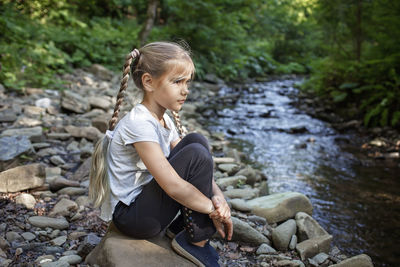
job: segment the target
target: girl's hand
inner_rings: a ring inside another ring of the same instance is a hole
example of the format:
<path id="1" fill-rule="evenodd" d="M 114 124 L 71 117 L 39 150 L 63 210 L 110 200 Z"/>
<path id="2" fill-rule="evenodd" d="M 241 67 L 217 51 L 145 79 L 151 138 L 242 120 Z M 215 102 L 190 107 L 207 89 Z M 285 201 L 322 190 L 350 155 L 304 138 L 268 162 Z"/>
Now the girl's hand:
<path id="1" fill-rule="evenodd" d="M 212 219 L 213 222 L 216 229 L 221 236 L 223 238 L 227 237 L 227 240 L 231 240 L 233 233 L 233 225 L 231 219 L 232 218 L 230 218 L 223 222 L 220 222 L 222 221 L 216 219 Z"/>
<path id="2" fill-rule="evenodd" d="M 214 206 L 215 210 L 209 214 L 210 218 L 219 220 L 222 222 L 231 218 L 231 214 L 229 206 L 226 201 L 225 198 L 218 195 L 214 195 L 211 200 Z"/>

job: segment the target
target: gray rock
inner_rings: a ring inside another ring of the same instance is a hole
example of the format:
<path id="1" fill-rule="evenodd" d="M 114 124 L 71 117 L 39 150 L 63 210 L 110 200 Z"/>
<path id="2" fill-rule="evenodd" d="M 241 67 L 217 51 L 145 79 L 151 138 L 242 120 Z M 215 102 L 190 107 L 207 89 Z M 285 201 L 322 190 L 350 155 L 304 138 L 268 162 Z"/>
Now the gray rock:
<path id="1" fill-rule="evenodd" d="M 45 169 L 46 177 L 46 181 L 47 183 L 51 183 L 53 180 L 59 178 L 61 174 L 61 168 L 57 167 L 51 167 L 53 168 L 46 167 Z"/>
<path id="2" fill-rule="evenodd" d="M 31 164 L 29 165 L 16 167 L 11 169 L 9 169 L 0 173 L 0 192 L 6 193 L 9 192 L 16 192 L 28 189 L 39 187 L 44 184 L 44 180 L 45 170 L 44 165 L 38 164 Z"/>
<path id="3" fill-rule="evenodd" d="M 53 255 L 41 255 L 43 256 L 39 256 L 35 261 L 35 263 L 41 266 L 41 264 L 48 262 L 51 262 L 56 259 L 55 258 Z"/>
<path id="4" fill-rule="evenodd" d="M 294 250 L 296 248 L 297 242 L 297 236 L 295 235 L 293 235 L 291 239 L 289 244 L 289 248 L 290 250 Z"/>
<path id="5" fill-rule="evenodd" d="M 20 235 L 25 239 L 25 240 L 29 242 L 30 241 L 34 240 L 36 237 L 36 235 L 30 232 L 25 232 Z"/>
<path id="6" fill-rule="evenodd" d="M 97 141 L 98 139 L 102 137 L 102 133 L 96 128 L 91 126 L 87 127 L 78 127 L 71 125 L 69 125 L 64 127 L 65 130 L 74 137 L 81 138 L 85 138 L 93 141 Z"/>
<path id="7" fill-rule="evenodd" d="M 66 242 L 67 238 L 67 236 L 62 236 L 58 237 L 50 241 L 51 243 L 52 244 L 56 246 L 61 246 Z"/>
<path id="8" fill-rule="evenodd" d="M 310 200 L 304 195 L 300 193 L 294 192 L 287 192 L 285 193 L 279 193 L 261 197 L 250 200 L 248 203 L 252 208 L 252 212 L 257 215 L 261 216 L 267 219 L 268 223 L 280 222 L 294 217 L 296 213 L 302 211 L 312 215 L 312 206 Z"/>
<path id="9" fill-rule="evenodd" d="M 84 162 L 78 169 L 71 178 L 71 180 L 79 181 L 83 181 L 89 179 L 89 175 L 91 164 L 91 157 L 87 159 Z"/>
<path id="10" fill-rule="evenodd" d="M 59 261 L 61 260 L 54 262 L 46 262 L 41 265 L 41 267 L 69 267 L 70 265 L 69 263 L 65 261 Z"/>
<path id="11" fill-rule="evenodd" d="M 81 196 L 79 197 L 75 200 L 75 201 L 79 207 L 87 207 L 91 206 L 91 203 L 88 197 L 89 196 Z"/>
<path id="12" fill-rule="evenodd" d="M 329 258 L 329 255 L 323 252 L 321 253 L 320 253 L 316 255 L 312 258 L 318 265 L 320 265 Z"/>
<path id="13" fill-rule="evenodd" d="M 214 163 L 219 164 L 226 163 L 224 164 L 229 163 L 235 163 L 235 159 L 234 158 L 226 157 L 213 157 Z"/>
<path id="14" fill-rule="evenodd" d="M 74 201 L 64 198 L 62 198 L 53 208 L 51 212 L 49 214 L 50 217 L 54 217 L 59 215 L 64 216 L 70 217 L 72 212 L 73 213 L 76 212 L 78 210 L 78 206 Z"/>
<path id="15" fill-rule="evenodd" d="M 265 218 L 255 215 L 251 215 L 246 218 L 250 221 L 263 225 L 267 224 L 267 222 Z"/>
<path id="16" fill-rule="evenodd" d="M 50 159 L 51 163 L 52 163 L 57 166 L 65 164 L 65 162 L 61 157 L 57 155 L 53 155 Z"/>
<path id="17" fill-rule="evenodd" d="M 281 224 L 277 227 L 273 229 L 272 234 L 272 240 L 275 247 L 276 248 L 281 251 L 286 251 L 292 237 L 296 232 L 296 224 L 295 220 L 291 219 Z"/>
<path id="18" fill-rule="evenodd" d="M 132 266 L 132 262 L 136 266 L 167 266 L 165 267 L 180 266 L 184 267 L 191 266 L 195 266 L 194 264 L 184 258 L 177 255 L 171 248 L 170 241 L 163 235 L 147 240 L 140 240 L 131 238 L 120 233 L 112 223 L 103 239 L 101 243 L 85 258 L 85 263 L 92 265 L 96 264 L 100 266 Z"/>
<path id="19" fill-rule="evenodd" d="M 274 265 L 274 266 L 279 267 L 305 267 L 305 266 L 301 261 L 297 260 L 278 260 Z"/>
<path id="20" fill-rule="evenodd" d="M 67 256 L 63 256 L 59 258 L 59 261 L 65 261 L 69 263 L 70 264 L 78 264 L 82 262 L 82 258 L 78 255 L 65 255 Z"/>
<path id="21" fill-rule="evenodd" d="M 49 98 L 41 98 L 35 101 L 35 106 L 43 108 L 45 108 L 45 109 L 51 106 L 51 99 Z"/>
<path id="22" fill-rule="evenodd" d="M 92 108 L 98 108 L 102 109 L 106 111 L 111 107 L 111 103 L 110 99 L 106 96 L 92 96 L 88 98 L 89 104 L 90 104 Z"/>
<path id="23" fill-rule="evenodd" d="M 33 209 L 36 203 L 36 202 L 35 198 L 31 195 L 26 193 L 21 193 L 23 194 L 18 195 L 15 200 L 17 204 L 19 204 L 23 205 L 27 208 L 29 209 Z"/>
<path id="24" fill-rule="evenodd" d="M 76 93 L 69 90 L 65 90 L 64 89 L 63 94 L 61 101 L 61 105 L 64 109 L 77 113 L 84 113 L 88 111 L 90 107 L 89 103 L 86 98 Z"/>
<path id="25" fill-rule="evenodd" d="M 272 253 L 276 253 L 277 251 L 269 245 L 267 244 L 263 244 L 257 249 L 256 253 L 257 255 L 264 254 Z"/>
<path id="26" fill-rule="evenodd" d="M 45 109 L 40 107 L 34 106 L 24 106 L 24 113 L 26 116 L 33 117 L 37 117 L 45 115 Z"/>
<path id="27" fill-rule="evenodd" d="M 333 267 L 372 267 L 374 266 L 372 261 L 370 257 L 368 255 L 364 254 L 360 254 L 360 255 L 355 256 L 344 260 L 339 263 L 330 266 Z"/>
<path id="28" fill-rule="evenodd" d="M 222 193 L 227 197 L 232 198 L 251 199 L 257 197 L 259 193 L 259 189 L 255 188 L 245 188 L 241 189 L 229 189 Z"/>
<path id="29" fill-rule="evenodd" d="M 234 230 L 232 240 L 241 241 L 251 243 L 257 245 L 259 245 L 263 243 L 270 244 L 271 242 L 263 235 L 259 232 L 253 228 L 247 223 L 242 221 L 241 220 L 234 217 L 231 217 L 233 224 L 233 228 Z"/>
<path id="30" fill-rule="evenodd" d="M 54 192 L 66 187 L 80 187 L 80 183 L 76 181 L 72 181 L 62 177 L 58 177 L 51 181 L 49 185 L 50 190 Z"/>
<path id="31" fill-rule="evenodd" d="M 59 218 L 53 218 L 42 216 L 33 216 L 28 219 L 29 223 L 33 225 L 34 226 L 42 228 L 50 227 L 56 229 L 62 229 L 60 230 L 66 229 L 70 226 L 69 225 L 68 221 L 64 218 L 63 217 Z"/>
<path id="32" fill-rule="evenodd" d="M 96 76 L 103 80 L 110 81 L 113 77 L 113 72 L 107 69 L 103 66 L 98 64 L 94 64 L 90 67 L 89 71 Z"/>
<path id="33" fill-rule="evenodd" d="M 297 244 L 296 249 L 300 256 L 303 261 L 307 258 L 311 258 L 321 252 L 329 253 L 330 248 L 332 240 L 332 236 L 330 235 L 324 235 L 326 236 L 322 236 L 311 239 L 309 239 Z"/>
<path id="34" fill-rule="evenodd" d="M 301 242 L 308 239 L 321 236 L 328 235 L 328 233 L 319 225 L 317 221 L 312 218 L 311 216 L 306 213 L 302 212 L 300 212 L 295 215 L 296 222 L 298 229 L 298 233 L 299 241 Z"/>
<path id="35" fill-rule="evenodd" d="M 11 242 L 16 241 L 23 241 L 23 237 L 18 233 L 13 231 L 8 231 L 10 232 L 7 232 L 5 236 L 6 236 L 7 241 L 11 243 Z"/>
<path id="36" fill-rule="evenodd" d="M 42 127 L 36 126 L 38 127 L 27 128 L 9 129 L 2 132 L 1 135 L 2 137 L 7 136 L 26 136 L 33 142 L 41 140 L 42 136 Z"/>
<path id="37" fill-rule="evenodd" d="M 59 133 L 53 132 L 55 133 L 48 133 L 47 136 L 48 139 L 63 140 L 68 140 L 71 136 L 71 134 L 67 133 Z"/>
<path id="38" fill-rule="evenodd" d="M 220 164 L 218 165 L 218 169 L 224 172 L 227 172 L 229 176 L 230 175 L 233 175 L 239 171 L 240 167 L 239 165 L 235 164 L 225 163 L 227 164 Z"/>
<path id="39" fill-rule="evenodd" d="M 70 187 L 66 187 L 62 189 L 57 191 L 58 196 L 59 195 L 64 194 L 68 194 L 66 195 L 72 196 L 83 195 L 87 193 L 87 189 L 85 188 Z"/>
<path id="40" fill-rule="evenodd" d="M 25 152 L 29 151 L 32 147 L 32 145 L 28 137 L 26 136 L 3 136 L 5 137 L 0 137 L 0 161 L 6 161 L 14 158 Z"/>
<path id="41" fill-rule="evenodd" d="M 0 122 L 14 122 L 17 118 L 17 116 L 14 111 L 10 110 L 2 110 L 4 111 L 0 112 Z"/>
<path id="42" fill-rule="evenodd" d="M 38 126 L 43 124 L 43 122 L 39 120 L 26 117 L 20 117 L 14 124 L 14 126 L 31 127 L 33 127 Z"/>
<path id="43" fill-rule="evenodd" d="M 234 209 L 245 212 L 251 211 L 251 207 L 247 204 L 247 202 L 242 199 L 232 199 L 229 201 Z"/>
<path id="44" fill-rule="evenodd" d="M 230 185 L 235 187 L 239 184 L 243 184 L 246 183 L 246 177 L 242 175 L 238 175 L 238 176 L 227 177 L 225 178 L 221 178 L 216 181 L 216 184 L 221 188 L 225 188 Z"/>
<path id="45" fill-rule="evenodd" d="M 248 178 L 246 180 L 248 184 L 253 185 L 260 180 L 260 176 L 257 175 L 256 171 L 252 168 L 248 166 L 245 168 L 240 170 L 236 175 L 242 175 Z"/>
<path id="46" fill-rule="evenodd" d="M 93 119 L 92 120 L 92 126 L 97 128 L 101 133 L 105 133 L 108 128 L 108 124 L 110 117 L 109 115 L 101 115 Z"/>
<path id="47" fill-rule="evenodd" d="M 100 243 L 101 239 L 100 237 L 93 233 L 89 233 L 84 239 L 82 243 L 79 246 L 77 252 L 81 257 L 85 258 L 87 254 L 91 252 L 95 247 L 96 246 Z"/>

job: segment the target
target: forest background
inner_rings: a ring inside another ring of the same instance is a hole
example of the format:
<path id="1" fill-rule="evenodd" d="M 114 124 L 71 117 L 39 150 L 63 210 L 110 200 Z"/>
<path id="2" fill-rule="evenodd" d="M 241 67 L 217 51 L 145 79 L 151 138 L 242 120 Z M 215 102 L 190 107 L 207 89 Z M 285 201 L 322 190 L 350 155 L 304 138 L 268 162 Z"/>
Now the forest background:
<path id="1" fill-rule="evenodd" d="M 0 82 L 9 90 L 22 90 L 28 87 L 41 87 L 53 89 L 66 89 L 59 75 L 70 71 L 74 68 L 85 68 L 96 62 L 118 72 L 125 55 L 133 48 L 150 41 L 163 40 L 177 41 L 184 40 L 190 45 L 197 69 L 197 78 L 202 79 L 206 73 L 213 73 L 226 81 L 243 82 L 251 79 L 260 81 L 273 75 L 286 74 L 301 74 L 308 78 L 301 88 L 329 101 L 344 110 L 348 119 L 363 119 L 365 126 L 388 126 L 400 128 L 400 9 L 400 1 L 383 0 L 190 0 L 14 0 L 0 0 Z"/>

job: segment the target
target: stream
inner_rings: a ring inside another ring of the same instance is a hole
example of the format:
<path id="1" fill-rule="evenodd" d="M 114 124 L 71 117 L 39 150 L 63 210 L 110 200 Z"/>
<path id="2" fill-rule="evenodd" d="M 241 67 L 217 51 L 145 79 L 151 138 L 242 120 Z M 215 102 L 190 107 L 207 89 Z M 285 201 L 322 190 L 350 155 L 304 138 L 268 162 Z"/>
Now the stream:
<path id="1" fill-rule="evenodd" d="M 314 209 L 313 216 L 327 232 L 333 235 L 333 246 L 337 246 L 345 255 L 352 256 L 365 253 L 371 256 L 375 266 L 400 266 L 400 254 L 397 245 L 400 239 L 400 163 L 367 158 L 360 148 L 363 140 L 355 134 L 342 134 L 333 129 L 330 124 L 310 116 L 293 105 L 297 98 L 298 90 L 292 86 L 302 80 L 284 79 L 260 83 L 247 84 L 241 88 L 222 87 L 215 103 L 211 103 L 208 110 L 208 128 L 212 131 L 225 133 L 232 145 L 248 155 L 253 166 L 258 167 L 266 174 L 270 193 L 293 191 L 302 193 L 310 199 Z"/>

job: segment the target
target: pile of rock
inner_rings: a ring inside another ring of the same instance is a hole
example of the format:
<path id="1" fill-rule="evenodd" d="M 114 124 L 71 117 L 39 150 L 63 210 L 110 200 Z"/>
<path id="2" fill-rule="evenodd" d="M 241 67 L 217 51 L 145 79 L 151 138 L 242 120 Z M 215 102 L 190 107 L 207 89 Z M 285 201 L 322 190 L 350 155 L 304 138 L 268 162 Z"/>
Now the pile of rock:
<path id="1" fill-rule="evenodd" d="M 39 89 L 27 89 L 23 94 L 9 93 L 0 86 L 0 172 L 0 266 L 17 265 L 21 263 L 28 263 L 40 266 L 68 266 L 72 265 L 131 266 L 134 261 L 138 265 L 161 266 L 188 266 L 192 264 L 174 253 L 169 246 L 170 241 L 163 234 L 152 240 L 136 240 L 122 235 L 113 226 L 109 227 L 98 218 L 99 210 L 92 208 L 88 200 L 88 175 L 94 144 L 104 133 L 111 115 L 120 78 L 100 66 L 96 65 L 88 72 L 80 70 L 63 77 L 69 84 L 70 89 L 62 92 Z M 185 105 L 182 114 L 186 128 L 190 131 L 197 131 L 207 136 L 214 154 L 216 183 L 220 186 L 232 208 L 234 231 L 233 241 L 228 242 L 216 236 L 211 242 L 220 253 L 222 266 L 328 266 L 334 264 L 338 266 L 373 266 L 369 256 L 361 255 L 348 259 L 335 247 L 331 248 L 332 237 L 311 217 L 312 207 L 308 198 L 300 193 L 291 192 L 269 195 L 266 176 L 261 172 L 242 163 L 243 153 L 231 148 L 221 133 L 209 133 L 198 122 L 204 120 L 195 110 L 201 107 L 205 97 L 214 97 L 222 85 L 220 80 L 216 80 L 209 76 L 208 80 L 212 82 L 196 83 L 190 97 L 197 100 Z M 122 113 L 131 109 L 140 99 L 140 91 L 131 89 L 127 95 Z"/>

